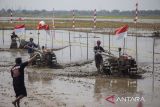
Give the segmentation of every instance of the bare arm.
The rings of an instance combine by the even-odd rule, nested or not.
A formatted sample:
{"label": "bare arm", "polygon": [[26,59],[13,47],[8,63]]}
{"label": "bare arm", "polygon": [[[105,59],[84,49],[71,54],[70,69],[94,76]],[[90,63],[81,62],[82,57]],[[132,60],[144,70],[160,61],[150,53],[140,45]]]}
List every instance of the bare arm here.
{"label": "bare arm", "polygon": [[35,59],[38,54],[37,52],[33,57],[28,60],[28,63],[30,63],[35,60]]}
{"label": "bare arm", "polygon": [[42,52],[29,46],[27,45],[25,45],[24,48],[28,48],[33,49],[33,50],[38,52],[42,54]]}

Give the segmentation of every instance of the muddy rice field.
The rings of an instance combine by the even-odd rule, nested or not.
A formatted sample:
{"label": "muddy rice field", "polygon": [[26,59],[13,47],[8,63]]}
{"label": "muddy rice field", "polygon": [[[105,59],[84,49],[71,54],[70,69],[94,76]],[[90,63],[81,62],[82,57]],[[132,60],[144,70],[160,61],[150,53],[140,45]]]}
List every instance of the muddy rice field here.
{"label": "muddy rice field", "polygon": [[[143,70],[146,73],[143,73],[141,78],[116,77],[106,75],[98,74],[96,70],[94,59],[93,47],[96,40],[101,40],[105,49],[108,49],[108,36],[97,34],[89,34],[88,53],[88,60],[91,60],[90,63],[83,64],[83,62],[87,62],[86,43],[86,33],[79,33],[71,32],[71,56],[70,53],[70,48],[68,47],[62,50],[56,51],[55,52],[58,62],[65,67],[60,69],[53,69],[45,67],[40,67],[28,66],[25,70],[25,83],[27,90],[27,96],[21,102],[21,107],[138,107],[139,101],[117,101],[116,98],[133,97],[143,97],[144,99],[142,102],[143,107],[159,107],[160,103],[160,56],[159,52],[160,48],[160,39],[158,38],[156,39],[155,48],[155,67],[154,78],[152,71],[152,56],[153,38],[139,37],[138,40],[138,65],[140,69],[139,71]],[[2,31],[0,31],[0,48],[1,48],[0,55],[0,107],[13,107],[11,102],[15,99],[15,95],[12,84],[12,80],[10,72],[11,67],[14,65],[14,61],[16,57],[22,57],[25,62],[29,57],[29,56],[26,50],[8,50],[4,51],[2,48],[8,49],[10,44],[10,37],[11,31],[7,30],[9,31],[5,31],[4,44],[2,38]],[[54,40],[54,48],[65,46],[69,45],[68,36],[68,31],[57,31]],[[127,40],[126,52],[134,57],[135,57],[135,37],[128,37]],[[47,34],[42,31],[40,35],[40,45],[47,45],[47,47],[51,47],[50,37],[43,37]],[[114,42],[116,41],[112,35],[111,40],[111,52],[118,56],[116,50],[122,43],[122,41]],[[34,41],[37,43],[36,31],[27,31],[26,33],[27,37],[24,38],[34,37]],[[107,101],[106,98],[113,95],[115,96],[114,103]],[[73,63],[81,63],[76,66],[72,66]],[[97,36],[94,39],[93,36]],[[71,65],[69,66],[65,66],[66,65]]]}

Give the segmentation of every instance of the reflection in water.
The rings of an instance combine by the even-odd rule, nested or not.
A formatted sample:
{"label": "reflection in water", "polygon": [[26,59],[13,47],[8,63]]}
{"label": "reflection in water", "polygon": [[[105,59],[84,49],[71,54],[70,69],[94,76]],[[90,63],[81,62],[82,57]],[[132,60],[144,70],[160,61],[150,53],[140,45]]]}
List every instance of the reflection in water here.
{"label": "reflection in water", "polygon": [[35,82],[40,82],[40,81],[45,84],[50,84],[50,82],[53,78],[53,74],[49,73],[44,73],[46,72],[42,73],[32,72],[28,72],[28,80],[31,84]]}
{"label": "reflection in water", "polygon": [[[16,63],[15,62],[15,58],[18,57],[22,57],[22,61],[24,61],[28,60],[29,55],[28,54],[25,50],[11,50],[9,51],[0,51],[0,61],[3,62]],[[5,64],[7,65],[8,63]]]}
{"label": "reflection in water", "polygon": [[110,79],[106,78],[98,77],[95,79],[95,84],[94,93],[97,100],[101,99],[103,94],[104,95],[112,94],[112,93],[117,95],[120,96],[127,93],[131,94],[135,94],[133,93],[137,92],[137,79],[133,79],[121,78]]}
{"label": "reflection in water", "polygon": [[10,52],[11,56],[13,57],[17,57],[19,53],[18,51],[12,51],[14,52]]}
{"label": "reflection in water", "polygon": [[[148,105],[144,107],[151,107],[150,104],[155,105],[154,103],[159,104],[159,98],[158,100],[160,94],[155,89],[156,95],[156,99],[155,96],[154,92],[152,92],[150,80],[144,79],[139,80],[135,79],[123,78],[99,77],[101,76],[93,77],[84,77],[80,78],[76,77],[58,76],[54,75],[57,73],[50,72],[52,73],[47,73],[45,68],[44,72],[29,72],[28,75],[28,80],[32,88],[36,93],[37,94],[42,96],[44,95],[47,97],[54,97],[58,98],[69,106],[70,104],[73,107],[75,107],[75,105],[73,106],[73,101],[78,105],[84,104],[86,106],[90,106],[90,104],[92,104],[91,106],[97,105],[94,107],[136,107],[137,103],[137,102],[131,104],[129,103],[122,103],[124,104],[117,102],[118,103],[114,106],[108,106],[110,103],[105,100],[107,96],[114,95],[120,97],[136,97],[143,96],[147,102],[143,104]],[[158,107],[160,106],[155,106]]]}
{"label": "reflection in water", "polygon": [[[96,99],[96,102],[100,102],[104,103],[105,102],[104,100],[107,96],[112,94],[120,97],[125,95],[125,96],[129,94],[129,96],[133,96],[136,94],[137,90],[137,79],[119,78],[106,78],[98,76],[99,77],[91,78],[92,79],[86,78],[74,78],[74,80],[73,80],[70,78],[64,77],[60,77],[61,79],[52,78],[55,77],[53,73],[45,73],[45,70],[43,74],[43,72],[39,73],[35,72],[29,72],[28,75],[28,79],[31,84],[37,83],[38,82],[42,82],[46,89],[47,87],[50,89],[54,92],[55,91],[61,93],[74,95],[72,96],[65,96],[68,98],[73,98],[77,95],[79,95],[77,99],[79,99],[80,101],[81,96],[91,99]],[[89,81],[93,81],[93,88],[92,86]],[[84,92],[86,95],[88,92],[88,95],[83,96]],[[69,87],[64,87],[66,86],[71,86]],[[55,87],[56,88],[51,88],[51,87]],[[71,92],[69,91],[72,90]],[[82,94],[77,94],[80,93]],[[90,96],[89,94],[90,92]],[[94,91],[91,91],[92,90]]]}
{"label": "reflection in water", "polygon": [[[119,95],[120,95],[127,92],[127,93],[134,94],[137,90],[137,79],[120,78],[108,78],[100,77],[96,77],[95,80],[94,93],[97,94],[103,94],[107,92],[108,94],[108,92],[115,93]],[[31,83],[42,81],[45,85],[45,83],[48,84],[49,84],[52,79],[53,81],[54,74],[52,73],[45,73],[45,70],[44,73],[40,72],[42,73],[32,72],[28,72],[28,81]]]}

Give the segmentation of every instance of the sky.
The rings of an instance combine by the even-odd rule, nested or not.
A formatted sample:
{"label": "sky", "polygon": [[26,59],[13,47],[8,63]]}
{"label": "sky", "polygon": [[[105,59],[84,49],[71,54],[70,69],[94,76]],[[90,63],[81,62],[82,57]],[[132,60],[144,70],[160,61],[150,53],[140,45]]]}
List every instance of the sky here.
{"label": "sky", "polygon": [[41,9],[49,10],[53,10],[53,8],[56,10],[74,10],[72,9],[81,10],[91,10],[95,9],[100,10],[108,10],[110,11],[115,9],[122,10],[135,10],[135,3],[138,1],[139,3],[139,10],[160,10],[160,0],[4,0],[0,0],[0,9],[5,8],[3,9],[8,9],[10,8],[15,10],[16,9],[20,9],[20,10],[24,9],[31,10],[43,10]]}

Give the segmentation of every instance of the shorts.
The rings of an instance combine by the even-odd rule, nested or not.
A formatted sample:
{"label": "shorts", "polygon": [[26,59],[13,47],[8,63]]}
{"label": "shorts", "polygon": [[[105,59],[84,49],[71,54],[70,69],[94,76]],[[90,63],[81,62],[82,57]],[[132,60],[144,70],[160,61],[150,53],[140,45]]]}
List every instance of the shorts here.
{"label": "shorts", "polygon": [[17,97],[21,95],[26,96],[27,96],[27,92],[25,86],[23,85],[19,86],[15,85],[13,85],[16,96]]}

